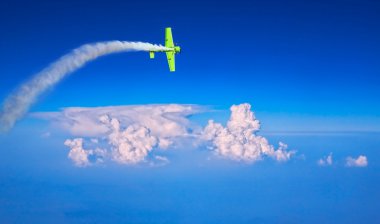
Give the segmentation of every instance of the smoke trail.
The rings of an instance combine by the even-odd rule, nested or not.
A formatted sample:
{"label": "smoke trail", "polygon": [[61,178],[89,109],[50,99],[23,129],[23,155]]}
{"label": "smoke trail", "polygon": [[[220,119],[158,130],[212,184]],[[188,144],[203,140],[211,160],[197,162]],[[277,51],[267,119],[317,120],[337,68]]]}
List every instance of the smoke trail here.
{"label": "smoke trail", "polygon": [[0,131],[6,131],[12,128],[16,121],[24,115],[42,92],[58,83],[62,78],[83,66],[88,62],[93,60],[101,56],[113,53],[131,51],[140,51],[163,50],[167,50],[164,46],[147,43],[139,42],[113,41],[102,42],[84,45],[63,56],[59,59],[37,74],[30,80],[23,84],[14,92],[6,98],[0,111]]}

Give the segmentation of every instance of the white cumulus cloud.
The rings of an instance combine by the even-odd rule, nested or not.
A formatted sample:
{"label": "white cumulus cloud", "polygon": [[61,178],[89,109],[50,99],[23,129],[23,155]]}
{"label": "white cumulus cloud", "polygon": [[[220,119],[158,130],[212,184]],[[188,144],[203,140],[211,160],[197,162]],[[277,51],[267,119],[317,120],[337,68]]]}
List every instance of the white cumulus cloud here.
{"label": "white cumulus cloud", "polygon": [[325,157],[318,160],[317,163],[320,166],[331,166],[333,163],[333,157],[331,152],[329,155]]}
{"label": "white cumulus cloud", "polygon": [[206,110],[203,106],[191,105],[166,104],[168,105],[145,105],[86,108],[80,107],[66,108],[59,112],[52,112],[34,113],[33,116],[51,121],[57,126],[69,132],[74,138],[65,140],[65,145],[71,149],[68,156],[77,166],[86,166],[108,160],[123,164],[135,164],[143,162],[150,164],[166,164],[170,161],[158,153],[163,149],[187,147],[196,148],[205,144],[211,147],[217,155],[237,161],[254,162],[269,156],[277,161],[288,161],[295,152],[287,149],[287,145],[281,142],[276,150],[265,137],[256,134],[260,129],[260,123],[255,117],[249,104],[233,105],[231,109],[231,115],[225,128],[222,124],[210,120],[207,126],[203,128],[189,121],[188,117]]}
{"label": "white cumulus cloud", "polygon": [[129,126],[123,130],[120,123],[117,119],[108,117],[107,115],[102,115],[104,116],[100,117],[101,122],[110,127],[110,132],[107,137],[108,142],[112,149],[112,159],[120,163],[129,164],[135,164],[144,160],[145,158],[152,149],[158,145],[159,140],[156,136],[152,136],[150,130],[143,126],[135,124]]}
{"label": "white cumulus cloud", "polygon": [[358,156],[357,158],[349,157],[346,158],[346,166],[351,167],[366,167],[368,165],[368,161],[366,156],[362,155]]}
{"label": "white cumulus cloud", "polygon": [[83,138],[76,138],[72,139],[67,139],[63,144],[70,148],[70,150],[68,154],[68,158],[69,158],[73,161],[76,166],[84,167],[93,164],[90,160],[90,156],[93,156],[95,160],[94,162],[102,162],[103,160],[102,158],[106,156],[106,151],[102,149],[98,148],[94,149],[85,149],[83,145],[84,145],[84,141]]}
{"label": "white cumulus cloud", "polygon": [[265,156],[271,157],[278,161],[288,161],[295,151],[287,151],[287,145],[281,142],[279,143],[279,147],[276,151],[272,145],[270,145],[267,139],[261,136],[257,135],[257,133],[260,129],[260,123],[256,118],[254,114],[251,110],[251,104],[241,104],[239,105],[234,105],[230,108],[231,114],[226,126],[225,128],[221,123],[216,123],[212,120],[209,121],[202,134],[202,138],[210,142],[213,150],[219,155],[223,157],[238,161],[253,162],[260,160]]}
{"label": "white cumulus cloud", "polygon": [[[176,146],[177,142],[184,138],[195,135],[197,126],[190,123],[187,117],[205,109],[195,105],[185,105],[170,104],[166,105],[149,105],[127,106],[120,106],[89,108],[66,108],[59,112],[55,112],[33,113],[34,117],[50,120],[56,125],[71,133],[75,138],[66,140],[65,145],[69,147],[70,151],[68,157],[78,166],[85,166],[108,159],[123,164],[136,164],[145,161],[155,148],[164,149]],[[157,161],[161,164],[165,164],[169,161],[163,161],[164,157],[156,155],[153,159]]]}

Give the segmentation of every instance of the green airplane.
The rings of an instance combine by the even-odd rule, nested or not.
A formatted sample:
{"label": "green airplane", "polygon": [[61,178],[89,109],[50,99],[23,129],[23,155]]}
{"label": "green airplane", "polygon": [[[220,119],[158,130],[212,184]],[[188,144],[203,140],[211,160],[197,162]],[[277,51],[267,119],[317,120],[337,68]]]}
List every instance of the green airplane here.
{"label": "green airplane", "polygon": [[152,51],[148,52],[150,53],[150,58],[154,60],[155,52],[165,52],[166,54],[169,66],[170,72],[174,72],[175,70],[175,54],[179,53],[181,52],[181,48],[179,46],[175,46],[173,41],[172,32],[170,27],[166,27],[168,28],[165,28],[165,47],[167,48],[171,48],[168,50]]}

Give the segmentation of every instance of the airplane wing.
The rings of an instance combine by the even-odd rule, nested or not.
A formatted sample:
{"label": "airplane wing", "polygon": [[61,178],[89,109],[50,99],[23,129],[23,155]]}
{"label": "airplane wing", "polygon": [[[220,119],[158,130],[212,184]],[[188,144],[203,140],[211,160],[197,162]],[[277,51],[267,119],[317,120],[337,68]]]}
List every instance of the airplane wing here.
{"label": "airplane wing", "polygon": [[173,72],[175,71],[175,53],[173,52],[166,52],[168,62],[170,71]]}
{"label": "airplane wing", "polygon": [[165,47],[172,48],[174,48],[174,44],[172,34],[171,28],[169,27],[165,29]]}

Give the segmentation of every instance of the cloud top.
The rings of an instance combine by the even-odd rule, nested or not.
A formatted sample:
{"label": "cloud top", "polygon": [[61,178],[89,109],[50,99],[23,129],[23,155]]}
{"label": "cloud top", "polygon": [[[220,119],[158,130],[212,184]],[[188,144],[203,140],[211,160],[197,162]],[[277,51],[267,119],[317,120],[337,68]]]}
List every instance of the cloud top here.
{"label": "cloud top", "polygon": [[49,112],[33,113],[32,116],[36,118],[48,120],[63,129],[70,132],[73,136],[94,137],[104,136],[109,131],[110,127],[105,125],[99,119],[102,115],[107,115],[112,118],[116,118],[124,127],[135,124],[138,124],[148,128],[153,134],[163,138],[187,135],[191,129],[195,128],[188,119],[188,117],[206,110],[207,108],[195,105],[164,104],[166,105],[141,105],[119,106],[97,107],[92,108],[76,107],[65,108],[59,112]]}

